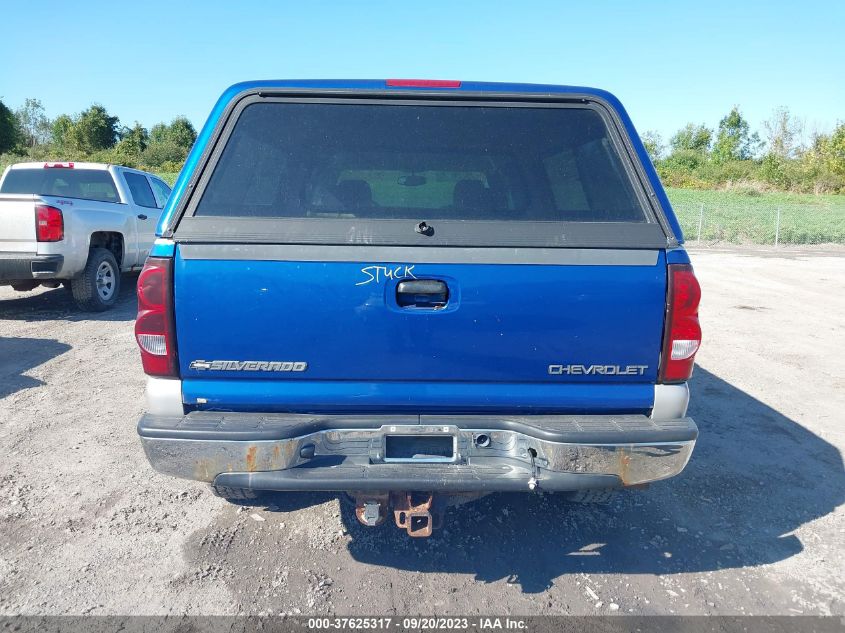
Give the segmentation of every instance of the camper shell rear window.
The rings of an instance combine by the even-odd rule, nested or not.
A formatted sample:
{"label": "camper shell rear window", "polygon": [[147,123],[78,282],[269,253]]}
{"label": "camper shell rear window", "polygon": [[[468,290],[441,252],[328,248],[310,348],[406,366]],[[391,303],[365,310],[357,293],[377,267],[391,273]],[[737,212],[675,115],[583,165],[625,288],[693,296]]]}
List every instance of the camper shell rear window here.
{"label": "camper shell rear window", "polygon": [[[632,235],[648,235],[649,246],[665,246],[666,236],[656,222],[623,142],[600,107],[586,102],[558,104],[271,98],[254,97],[237,107],[221,132],[175,235],[207,239],[216,232],[233,241],[239,232],[249,239],[297,243],[334,243],[556,246],[573,245],[572,225],[591,225],[589,245],[602,246],[601,234],[617,245],[625,243],[625,226],[636,225]],[[422,223],[429,228],[426,241],[407,232]]]}
{"label": "camper shell rear window", "polygon": [[326,218],[573,221],[590,222],[645,222],[646,216],[600,114],[590,108],[451,107],[336,104],[256,103],[247,107],[240,116],[198,204],[195,214],[233,217]]}

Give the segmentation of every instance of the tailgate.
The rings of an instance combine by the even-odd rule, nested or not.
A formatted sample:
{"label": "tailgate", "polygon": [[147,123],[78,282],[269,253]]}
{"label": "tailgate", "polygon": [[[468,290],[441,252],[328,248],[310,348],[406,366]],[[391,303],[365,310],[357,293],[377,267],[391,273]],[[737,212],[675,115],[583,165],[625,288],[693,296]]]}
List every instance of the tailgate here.
{"label": "tailgate", "polygon": [[37,196],[20,194],[0,194],[0,252],[19,253],[28,253],[33,254],[37,252],[35,217],[35,203]]}
{"label": "tailgate", "polygon": [[[496,264],[418,262],[437,256],[423,249],[407,249],[404,260],[332,261],[320,247],[304,261],[280,261],[284,247],[251,249],[253,254],[226,258],[227,247],[181,246],[175,270],[176,317],[183,391],[189,404],[205,399],[207,406],[263,410],[395,410],[611,412],[642,411],[651,406],[662,333],[665,290],[665,255],[658,251],[560,251],[553,264],[528,263],[532,253],[518,253],[527,263],[514,263],[513,248],[510,261]],[[441,308],[402,300],[398,284],[413,279],[444,283],[449,295]]]}
{"label": "tailgate", "polygon": [[175,228],[174,302],[178,353],[185,403],[202,409],[271,411],[331,411],[640,413],[653,406],[665,307],[667,231],[609,105],[580,98],[539,105],[487,101],[334,99],[324,102],[255,93],[234,104],[193,190],[182,204]]}

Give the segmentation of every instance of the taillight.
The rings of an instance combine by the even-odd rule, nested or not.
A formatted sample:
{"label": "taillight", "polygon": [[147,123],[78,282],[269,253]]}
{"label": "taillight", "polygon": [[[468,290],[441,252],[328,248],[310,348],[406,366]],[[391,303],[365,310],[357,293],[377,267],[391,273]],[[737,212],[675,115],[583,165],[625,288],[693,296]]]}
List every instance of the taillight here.
{"label": "taillight", "polygon": [[64,227],[62,211],[54,207],[46,205],[36,205],[35,209],[36,229],[36,238],[38,242],[52,242],[61,241],[64,236]]}
{"label": "taillight", "polygon": [[140,348],[144,372],[149,375],[173,377],[178,377],[178,370],[172,300],[172,259],[149,257],[146,262],[137,282],[138,311],[135,326],[136,339]]}
{"label": "taillight", "polygon": [[668,268],[668,285],[664,341],[659,382],[681,382],[690,378],[693,370],[695,355],[699,348],[702,334],[698,316],[698,308],[701,296],[700,286],[689,264],[671,264]]}

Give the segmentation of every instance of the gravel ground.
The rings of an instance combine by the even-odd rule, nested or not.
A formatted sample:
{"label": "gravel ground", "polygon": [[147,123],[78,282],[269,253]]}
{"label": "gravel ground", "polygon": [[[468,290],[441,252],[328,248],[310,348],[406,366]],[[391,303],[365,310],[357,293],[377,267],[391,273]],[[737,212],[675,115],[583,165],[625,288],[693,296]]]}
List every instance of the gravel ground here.
{"label": "gravel ground", "polygon": [[136,307],[129,278],[117,309],[98,316],[78,314],[62,289],[20,294],[0,289],[0,614],[467,614],[845,614],[845,474],[843,470],[845,380],[845,257],[827,254],[696,252],[693,258],[705,293],[701,311],[706,339],[692,385],[691,411],[702,433],[689,467],[681,476],[640,491],[622,493],[609,506],[583,507],[540,495],[494,495],[449,512],[445,529],[429,540],[411,540],[395,529],[369,531],[350,522],[335,496],[272,496],[267,504],[240,508],[211,496],[202,485],[158,475],[147,465],[134,429],[143,407],[143,376],[131,331]]}

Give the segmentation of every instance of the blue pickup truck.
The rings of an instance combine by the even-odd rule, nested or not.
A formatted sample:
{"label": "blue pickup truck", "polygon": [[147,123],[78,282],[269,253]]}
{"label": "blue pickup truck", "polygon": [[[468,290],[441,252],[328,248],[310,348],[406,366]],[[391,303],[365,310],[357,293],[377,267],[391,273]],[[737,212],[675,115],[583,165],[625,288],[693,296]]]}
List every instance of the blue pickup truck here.
{"label": "blue pickup truck", "polygon": [[139,279],[136,336],[147,378],[147,412],[137,425],[146,454],[156,471],[209,483],[216,494],[233,500],[254,499],[263,491],[339,491],[354,504],[354,515],[366,526],[382,525],[389,516],[412,536],[426,536],[440,523],[445,505],[495,491],[554,491],[582,501],[676,475],[687,465],[697,437],[697,425],[686,415],[689,380],[701,337],[698,315],[700,290],[684,248],[681,229],[632,123],[618,100],[606,91],[579,87],[420,80],[266,81],[237,84],[223,94],[198,138],[161,217],[157,239]]}

